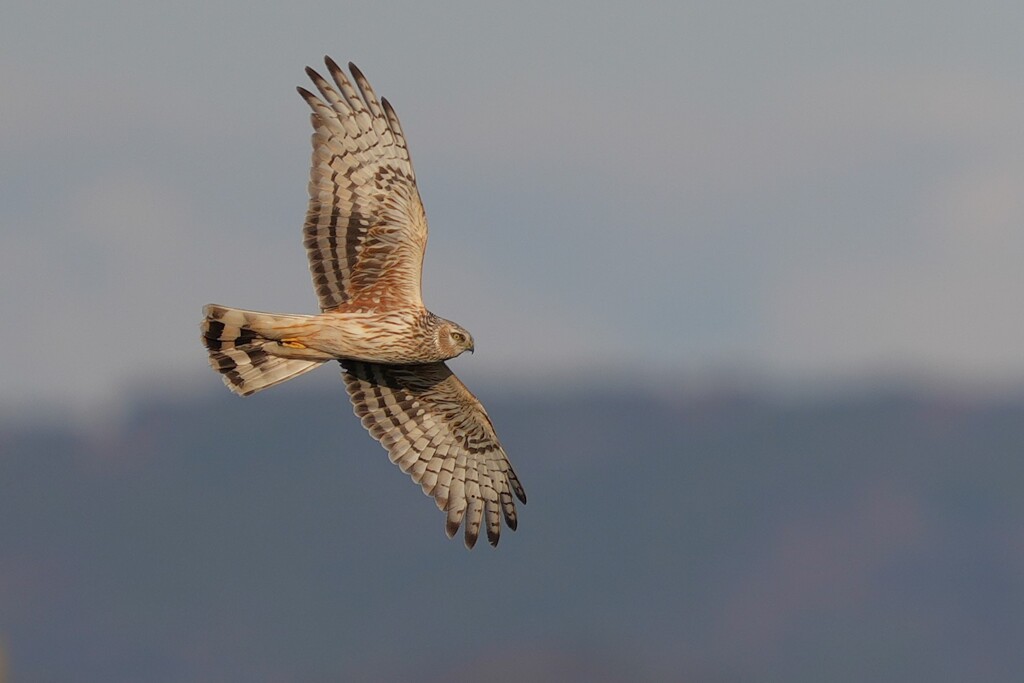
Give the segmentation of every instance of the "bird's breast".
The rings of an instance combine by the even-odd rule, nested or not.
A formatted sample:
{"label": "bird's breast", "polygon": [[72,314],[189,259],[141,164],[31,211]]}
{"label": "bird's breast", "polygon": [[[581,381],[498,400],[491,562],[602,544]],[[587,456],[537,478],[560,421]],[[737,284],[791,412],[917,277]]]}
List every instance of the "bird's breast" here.
{"label": "bird's breast", "polygon": [[422,324],[422,317],[414,312],[327,312],[318,317],[319,325],[310,345],[337,358],[393,364],[426,363],[438,360],[433,334]]}

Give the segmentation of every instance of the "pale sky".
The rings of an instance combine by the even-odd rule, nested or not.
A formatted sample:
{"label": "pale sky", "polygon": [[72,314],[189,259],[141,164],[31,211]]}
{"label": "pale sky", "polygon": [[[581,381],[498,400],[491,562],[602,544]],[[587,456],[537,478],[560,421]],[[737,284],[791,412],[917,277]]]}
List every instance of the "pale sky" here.
{"label": "pale sky", "polygon": [[456,3],[348,3],[254,3],[20,2],[5,5],[0,18],[0,280],[4,355],[0,408],[10,411],[123,400],[142,388],[219,386],[197,338],[201,307],[208,302],[283,312],[316,311],[301,240],[309,155],[308,109],[293,90],[324,54],[359,64],[378,91],[394,104],[406,130],[431,226],[424,284],[427,305],[473,331],[478,353],[455,363],[460,376],[565,379],[610,375],[661,378],[740,372],[791,383],[905,375],[975,383],[1024,382],[1024,5],[1018,2]]}

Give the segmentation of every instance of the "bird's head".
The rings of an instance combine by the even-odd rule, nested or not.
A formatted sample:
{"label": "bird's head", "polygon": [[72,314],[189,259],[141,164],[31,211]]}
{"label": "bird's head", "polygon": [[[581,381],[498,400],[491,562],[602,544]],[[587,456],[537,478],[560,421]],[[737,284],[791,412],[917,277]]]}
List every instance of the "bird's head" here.
{"label": "bird's head", "polygon": [[474,352],[474,341],[469,332],[460,326],[450,321],[445,321],[438,328],[437,344],[443,359],[453,358],[466,351]]}

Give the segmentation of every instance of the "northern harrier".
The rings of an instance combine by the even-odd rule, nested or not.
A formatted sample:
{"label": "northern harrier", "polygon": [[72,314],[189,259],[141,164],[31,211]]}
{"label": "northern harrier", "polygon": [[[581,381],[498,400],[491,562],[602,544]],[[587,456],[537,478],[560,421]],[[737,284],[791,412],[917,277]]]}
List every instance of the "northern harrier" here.
{"label": "northern harrier", "polygon": [[298,90],[312,110],[312,163],[304,239],[321,313],[316,315],[277,315],[207,304],[201,330],[211,365],[234,393],[245,396],[303,374],[330,360],[339,360],[354,411],[370,434],[388,450],[390,459],[413,478],[447,515],[446,534],[452,538],[465,520],[465,545],[473,548],[484,520],[489,544],[498,544],[502,517],[512,531],[518,526],[513,494],[525,504],[526,497],[482,405],[443,362],[475,347],[467,330],[426,310],[421,299],[421,267],[429,231],[404,135],[395,112],[386,99],[379,100],[361,72],[350,62],[353,83],[329,56],[325,60],[332,84],[310,67],[305,70],[319,92],[318,96],[299,86]]}

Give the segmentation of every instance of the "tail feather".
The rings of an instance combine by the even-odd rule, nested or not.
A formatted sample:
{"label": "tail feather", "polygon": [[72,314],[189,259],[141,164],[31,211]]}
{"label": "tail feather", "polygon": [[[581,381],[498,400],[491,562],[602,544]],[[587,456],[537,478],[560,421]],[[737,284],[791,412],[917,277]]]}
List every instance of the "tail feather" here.
{"label": "tail feather", "polygon": [[272,328],[274,324],[308,317],[269,314],[229,308],[212,304],[204,307],[205,318],[201,325],[201,339],[208,351],[211,367],[222,374],[223,381],[230,390],[239,395],[246,396],[305,373],[321,365],[325,361],[282,357],[273,353],[273,349],[279,348],[278,342],[262,336],[258,330]]}

